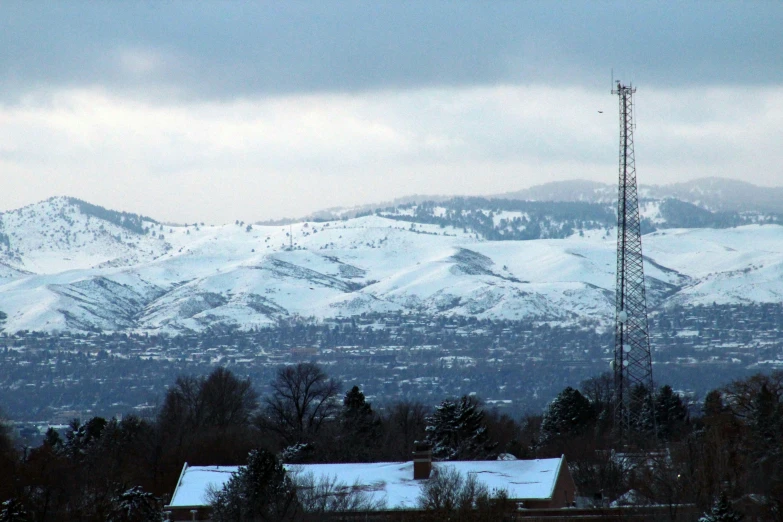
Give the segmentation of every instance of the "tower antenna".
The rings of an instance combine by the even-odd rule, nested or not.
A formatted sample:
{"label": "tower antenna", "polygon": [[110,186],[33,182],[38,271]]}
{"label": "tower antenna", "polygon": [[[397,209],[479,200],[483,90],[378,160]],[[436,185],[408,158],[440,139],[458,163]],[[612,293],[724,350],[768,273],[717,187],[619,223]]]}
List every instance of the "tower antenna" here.
{"label": "tower antenna", "polygon": [[624,443],[629,441],[629,433],[651,427],[656,434],[655,418],[652,400],[654,392],[645,289],[633,132],[633,95],[637,90],[630,85],[626,86],[617,81],[616,86],[611,92],[619,96],[620,128],[617,256],[614,359],[611,363],[614,375],[614,391],[615,427]]}

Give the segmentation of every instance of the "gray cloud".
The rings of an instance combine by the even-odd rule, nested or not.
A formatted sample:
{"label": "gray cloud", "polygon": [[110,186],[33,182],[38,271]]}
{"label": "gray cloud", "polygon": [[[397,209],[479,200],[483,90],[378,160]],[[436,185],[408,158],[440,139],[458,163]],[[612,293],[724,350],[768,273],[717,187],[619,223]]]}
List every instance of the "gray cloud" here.
{"label": "gray cloud", "polygon": [[650,86],[666,87],[707,84],[769,84],[783,81],[782,37],[783,4],[776,2],[439,2],[93,2],[8,2],[3,3],[4,25],[0,31],[0,86],[6,99],[17,99],[32,90],[94,85],[152,96],[222,99],[268,94],[355,91],[420,87],[542,83],[608,85],[611,66],[621,78]]}
{"label": "gray cloud", "polygon": [[455,1],[323,2],[152,2],[32,2],[8,0],[0,7],[0,169],[4,185],[0,208],[12,208],[54,195],[71,195],[104,205],[177,221],[253,219],[298,215],[328,206],[360,204],[415,193],[490,194],[510,191],[546,181],[579,178],[612,182],[616,176],[617,98],[609,95],[609,71],[613,66],[616,78],[637,83],[637,156],[642,183],[664,183],[709,176],[744,178],[765,185],[779,184],[782,159],[777,137],[783,115],[782,3],[778,2],[459,2]]}
{"label": "gray cloud", "polygon": [[[43,103],[0,107],[0,169],[5,189],[0,197],[0,208],[13,208],[54,195],[71,195],[112,208],[132,210],[165,220],[227,222],[301,215],[326,207],[367,203],[416,193],[487,194],[507,192],[549,181],[579,178],[612,183],[616,178],[618,128],[614,98],[605,91],[539,86],[458,87],[376,92],[262,97],[252,99],[165,104],[140,101],[98,89],[69,90]],[[668,183],[708,176],[737,177],[765,185],[779,184],[782,155],[776,134],[783,122],[783,87],[756,88],[726,87],[707,89],[640,89],[636,99],[640,110],[636,138],[639,181],[648,184]],[[688,111],[703,115],[694,121]],[[603,106],[608,110],[600,115],[595,108]]]}

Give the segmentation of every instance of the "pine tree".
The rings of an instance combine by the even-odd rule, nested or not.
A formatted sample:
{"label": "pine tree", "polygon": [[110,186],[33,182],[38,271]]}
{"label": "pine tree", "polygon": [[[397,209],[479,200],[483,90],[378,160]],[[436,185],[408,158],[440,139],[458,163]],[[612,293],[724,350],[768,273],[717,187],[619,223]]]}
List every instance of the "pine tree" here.
{"label": "pine tree", "polygon": [[704,401],[703,412],[705,417],[710,417],[720,415],[725,413],[725,408],[720,391],[716,390],[711,390],[706,396]]}
{"label": "pine tree", "polygon": [[314,443],[297,443],[283,448],[279,453],[281,461],[285,463],[296,464],[306,463],[311,460],[312,460],[315,449]]}
{"label": "pine tree", "polygon": [[489,443],[487,429],[484,423],[484,413],[470,397],[464,396],[457,400],[444,400],[435,410],[434,414],[427,418],[426,439],[432,446],[433,457],[439,460],[466,460],[485,459],[490,457],[496,444]]}
{"label": "pine tree", "polygon": [[125,491],[111,499],[112,509],[105,522],[161,522],[163,519],[158,499],[148,492],[146,492],[140,487],[136,486]]}
{"label": "pine tree", "polygon": [[263,450],[254,450],[249,453],[247,465],[241,467],[229,480],[221,490],[211,492],[211,503],[213,510],[212,520],[217,522],[282,521],[294,519],[299,509],[295,487],[293,483],[287,475],[282,463],[270,452]]}
{"label": "pine tree", "polygon": [[557,437],[564,437],[581,433],[595,420],[595,412],[589,400],[578,391],[568,386],[550,403],[542,420],[541,431],[542,443]]}
{"label": "pine tree", "polygon": [[744,517],[733,509],[724,491],[715,502],[709,513],[705,513],[699,520],[698,522],[739,522]]}
{"label": "pine tree", "polygon": [[771,391],[765,382],[752,400],[749,419],[750,435],[748,439],[749,452],[753,468],[756,474],[757,481],[757,492],[763,494],[766,499],[768,507],[772,512],[783,513],[783,466],[783,406],[775,392]]}
{"label": "pine tree", "polygon": [[356,385],[351,390],[347,392],[344,398],[341,414],[341,455],[338,456],[339,460],[351,462],[365,462],[371,460],[372,449],[376,446],[377,438],[380,432],[380,420],[372,409],[371,404],[367,402],[364,395]]}
{"label": "pine tree", "polygon": [[630,410],[630,419],[631,427],[641,434],[654,435],[655,418],[654,399],[651,391],[641,384],[635,386],[631,389]]}
{"label": "pine tree", "polygon": [[664,385],[659,391],[655,399],[655,410],[657,426],[659,435],[666,441],[679,430],[678,429],[687,421],[687,409],[683,403],[681,397],[673,392],[672,388],[668,385]]}
{"label": "pine tree", "polygon": [[27,522],[31,520],[25,508],[18,500],[12,498],[1,503],[0,505],[0,522]]}
{"label": "pine tree", "polygon": [[751,413],[751,426],[753,430],[753,434],[759,449],[765,449],[774,445],[778,435],[781,421],[780,416],[780,408],[777,397],[768,388],[766,384],[763,384],[760,390],[753,399]]}
{"label": "pine tree", "polygon": [[82,425],[78,419],[74,419],[70,424],[70,428],[66,435],[66,439],[63,443],[63,449],[66,454],[72,458],[77,459],[82,458],[90,452],[90,448],[98,441],[107,423],[105,419],[101,417],[94,417]]}
{"label": "pine tree", "polygon": [[346,393],[343,403],[344,407],[343,413],[344,417],[354,418],[367,417],[372,415],[372,411],[371,404],[367,402],[364,394],[360,390],[358,386],[354,386],[351,390]]}

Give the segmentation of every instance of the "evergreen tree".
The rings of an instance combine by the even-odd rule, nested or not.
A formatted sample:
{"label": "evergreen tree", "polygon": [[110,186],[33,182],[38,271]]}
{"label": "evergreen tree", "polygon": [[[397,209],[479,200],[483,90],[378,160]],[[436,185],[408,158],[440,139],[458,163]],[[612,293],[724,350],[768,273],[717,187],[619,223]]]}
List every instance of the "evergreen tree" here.
{"label": "evergreen tree", "polygon": [[148,492],[146,492],[140,487],[136,486],[125,491],[111,499],[112,508],[105,522],[161,522],[163,519],[158,499]]}
{"label": "evergreen tree", "polygon": [[783,514],[783,404],[779,401],[778,396],[764,383],[752,400],[750,412],[750,429],[749,445],[752,464],[756,477],[756,491],[763,494],[766,499],[767,507],[774,513]]}
{"label": "evergreen tree", "polygon": [[370,460],[372,451],[377,445],[377,438],[380,432],[380,420],[372,409],[371,404],[367,402],[364,395],[356,385],[345,394],[341,416],[341,454],[337,457],[341,460],[352,462],[365,462]]}
{"label": "evergreen tree", "polygon": [[757,443],[761,448],[758,449],[767,448],[773,445],[778,437],[780,432],[780,407],[777,397],[768,388],[764,383],[761,388],[752,401],[751,416],[751,427]]}
{"label": "evergreen tree", "polygon": [[716,390],[711,390],[706,396],[704,401],[703,412],[705,417],[710,417],[720,415],[725,413],[726,409],[724,405],[720,391]]}
{"label": "evergreen tree", "polygon": [[435,410],[434,414],[427,418],[426,439],[432,446],[433,457],[439,460],[473,460],[489,458],[495,445],[488,441],[487,429],[484,422],[484,413],[471,398],[466,395],[457,400],[444,400]]}
{"label": "evergreen tree", "polygon": [[633,387],[630,392],[630,417],[631,427],[641,434],[654,435],[655,417],[655,412],[654,399],[651,395],[651,391],[644,386],[640,384]]}
{"label": "evergreen tree", "polygon": [[346,393],[343,402],[344,407],[343,414],[344,418],[366,418],[372,415],[372,411],[371,404],[367,402],[364,394],[360,390],[358,386],[353,386],[351,390]]}
{"label": "evergreen tree", "polygon": [[77,459],[88,454],[91,448],[99,439],[107,423],[105,419],[101,417],[94,417],[82,425],[78,419],[74,419],[70,424],[70,428],[66,434],[66,439],[63,447],[65,452],[72,458]]}
{"label": "evergreen tree", "polygon": [[733,509],[724,491],[715,502],[709,513],[705,513],[699,520],[698,522],[739,522],[744,517]]}
{"label": "evergreen tree", "polygon": [[0,499],[7,498],[14,493],[15,486],[13,478],[13,472],[19,459],[11,436],[10,430],[0,416],[0,470],[4,470],[0,474]]}
{"label": "evergreen tree", "polygon": [[565,437],[582,433],[595,419],[595,411],[589,400],[582,395],[579,391],[571,387],[567,387],[555,397],[548,407],[542,419],[541,432],[542,443],[557,437]]}
{"label": "evergreen tree", "polygon": [[61,437],[58,431],[51,427],[49,427],[45,434],[43,443],[49,446],[52,450],[57,451],[61,450],[63,446],[63,442]]}
{"label": "evergreen tree", "polygon": [[283,521],[295,519],[299,509],[299,505],[294,484],[287,475],[282,463],[271,453],[265,450],[252,450],[248,456],[247,465],[240,467],[224,486],[222,490],[212,492],[210,496],[213,510],[212,520],[219,522]]}
{"label": "evergreen tree", "polygon": [[687,410],[680,396],[674,393],[672,389],[669,385],[664,385],[659,391],[655,399],[655,410],[657,427],[660,437],[665,440],[669,439],[678,432],[687,420]]}
{"label": "evergreen tree", "polygon": [[5,501],[0,504],[0,522],[27,522],[31,520],[24,506],[19,501],[14,498]]}

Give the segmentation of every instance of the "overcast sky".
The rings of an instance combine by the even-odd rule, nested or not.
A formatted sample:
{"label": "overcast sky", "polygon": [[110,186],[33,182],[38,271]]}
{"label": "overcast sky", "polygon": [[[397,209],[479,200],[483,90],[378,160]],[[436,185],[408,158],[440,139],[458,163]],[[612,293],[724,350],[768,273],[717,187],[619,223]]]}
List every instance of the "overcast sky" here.
{"label": "overcast sky", "polygon": [[760,185],[783,186],[783,1],[689,2],[512,1],[202,2],[187,1],[57,2],[4,0],[0,10],[0,210],[12,209],[56,195],[69,195],[111,208],[139,212],[164,221],[219,223],[299,216],[323,208],[384,201],[409,194],[490,194],[516,190],[554,180],[585,179],[613,183],[617,180],[618,98],[610,94],[611,77],[636,85],[636,154],[639,183],[661,184],[711,176],[743,179]]}

